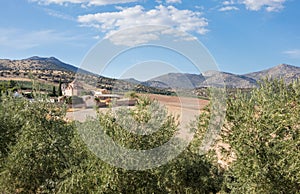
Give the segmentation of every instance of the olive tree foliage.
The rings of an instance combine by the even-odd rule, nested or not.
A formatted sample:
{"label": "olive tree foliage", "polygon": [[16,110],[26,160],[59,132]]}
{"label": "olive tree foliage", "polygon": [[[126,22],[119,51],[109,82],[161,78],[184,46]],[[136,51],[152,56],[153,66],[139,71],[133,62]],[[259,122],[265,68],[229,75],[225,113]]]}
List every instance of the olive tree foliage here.
{"label": "olive tree foliage", "polygon": [[223,140],[231,145],[232,150],[236,155],[237,159],[230,167],[226,177],[227,187],[227,191],[234,193],[300,193],[300,82],[296,81],[288,85],[282,81],[274,80],[275,81],[265,80],[260,84],[259,88],[252,91],[251,95],[238,94],[235,98],[230,99],[227,110],[227,132],[223,134]]}
{"label": "olive tree foliage", "polygon": [[0,168],[3,167],[3,163],[7,156],[10,151],[11,147],[16,144],[17,140],[18,137],[22,127],[26,121],[23,117],[22,115],[24,114],[23,108],[25,107],[26,102],[21,100],[12,100],[14,99],[10,97],[6,97],[5,95],[1,97],[0,104],[0,154],[1,158],[0,165],[1,163]]}
{"label": "olive tree foliage", "polygon": [[[43,101],[30,102],[21,98],[2,97],[0,104],[1,161],[0,172],[0,190],[4,193],[215,193],[219,191],[222,180],[219,169],[205,156],[195,153],[190,145],[174,159],[167,164],[146,170],[127,170],[107,163],[97,156],[87,145],[88,141],[92,142],[98,150],[104,152],[107,145],[92,138],[96,134],[100,132],[95,126],[101,126],[101,131],[113,139],[115,143],[128,149],[146,150],[158,147],[166,143],[178,130],[178,124],[175,117],[168,114],[164,107],[158,106],[158,102],[153,102],[147,98],[139,98],[136,106],[130,109],[121,109],[117,111],[99,112],[96,120],[91,119],[83,123],[66,122],[64,118],[66,110],[58,105]],[[161,152],[154,157],[168,157],[168,152]],[[147,125],[155,131],[141,127]],[[167,151],[177,150],[176,145]],[[138,162],[133,159],[126,162]],[[191,144],[200,144],[196,142]]]}
{"label": "olive tree foliage", "polygon": [[0,119],[5,122],[1,122],[1,137],[3,141],[1,141],[1,157],[2,161],[1,165],[0,188],[5,193],[43,193],[48,192],[52,193],[56,191],[56,185],[64,178],[62,174],[65,170],[70,168],[70,161],[71,156],[68,154],[73,152],[70,143],[73,137],[73,127],[63,120],[64,116],[64,112],[62,108],[47,102],[30,102],[24,99],[14,99],[7,97],[1,100],[1,112]]}
{"label": "olive tree foliage", "polygon": [[[66,193],[80,193],[84,191],[87,193],[215,193],[220,190],[219,170],[205,157],[193,152],[189,147],[182,152],[179,156],[172,160],[167,164],[146,170],[129,170],[106,163],[94,155],[93,152],[103,153],[107,148],[105,142],[98,141],[97,134],[100,130],[110,137],[117,144],[128,149],[145,150],[160,146],[168,141],[178,130],[176,120],[174,116],[168,115],[165,108],[158,106],[158,102],[153,102],[147,98],[140,97],[136,106],[130,109],[122,109],[115,111],[99,112],[97,120],[90,120],[76,126],[82,130],[75,143],[77,145],[86,143],[93,146],[92,151],[88,149],[79,153],[81,160],[80,165],[74,166],[72,170],[72,175],[59,184],[59,191]],[[157,125],[158,129],[150,134],[144,135],[137,132],[150,132],[141,128],[142,124]],[[128,166],[132,162],[136,162],[134,158],[128,159]],[[132,121],[130,122],[125,125],[125,121]],[[127,130],[130,126],[130,131]]]}

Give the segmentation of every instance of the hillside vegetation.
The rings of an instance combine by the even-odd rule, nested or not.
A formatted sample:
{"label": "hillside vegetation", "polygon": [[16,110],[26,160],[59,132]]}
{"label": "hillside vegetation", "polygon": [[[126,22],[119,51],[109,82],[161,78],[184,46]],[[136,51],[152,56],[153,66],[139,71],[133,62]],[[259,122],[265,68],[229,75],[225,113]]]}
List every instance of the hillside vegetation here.
{"label": "hillside vegetation", "polygon": [[[128,148],[138,149],[150,149],[164,144],[178,130],[175,117],[170,115],[165,116],[158,131],[145,137],[131,133],[118,124],[116,120],[126,121],[129,115],[139,123],[146,123],[150,122],[149,118],[161,118],[156,115],[165,112],[164,108],[150,108],[157,103],[145,98],[140,98],[136,107],[116,115],[109,111],[105,113],[99,113],[96,120],[89,120],[83,123],[69,122],[65,120],[65,108],[46,102],[32,102],[3,95],[0,104],[0,190],[4,193],[271,193],[300,193],[300,82],[296,81],[291,84],[287,85],[282,81],[271,81],[265,80],[259,87],[246,94],[240,92],[228,100],[227,115],[222,130],[214,147],[206,154],[199,155],[199,147],[206,132],[210,116],[208,106],[194,122],[191,126],[196,135],[188,147],[177,157],[165,165],[151,169],[142,171],[127,170],[115,167],[102,161],[91,152],[83,141],[85,137],[76,129],[86,129],[94,133],[98,133],[94,126],[102,126],[103,131],[121,145]],[[216,146],[226,144],[221,153],[227,160],[227,165],[219,165]],[[96,147],[101,151],[105,146],[94,141]],[[140,130],[139,126],[132,125],[132,130]]]}
{"label": "hillside vegetation", "polygon": [[230,88],[254,88],[258,86],[258,82],[266,77],[274,79],[284,79],[286,83],[291,83],[298,78],[300,78],[300,67],[285,64],[281,64],[274,67],[256,72],[252,72],[247,74],[241,75],[225,72],[215,71],[211,70],[197,74],[183,73],[170,73],[159,76],[143,82],[133,79],[116,79],[105,77],[65,63],[53,57],[48,57],[50,58],[34,56],[26,59],[18,60],[0,59],[0,78],[30,78],[30,75],[35,77],[39,80],[54,83],[58,83],[60,79],[64,82],[70,82],[79,77],[88,84],[102,88],[119,88],[123,90],[126,89],[131,88],[131,90],[137,86],[150,90],[149,88],[154,88],[166,91],[170,91],[170,89],[194,89],[213,86],[218,86]]}

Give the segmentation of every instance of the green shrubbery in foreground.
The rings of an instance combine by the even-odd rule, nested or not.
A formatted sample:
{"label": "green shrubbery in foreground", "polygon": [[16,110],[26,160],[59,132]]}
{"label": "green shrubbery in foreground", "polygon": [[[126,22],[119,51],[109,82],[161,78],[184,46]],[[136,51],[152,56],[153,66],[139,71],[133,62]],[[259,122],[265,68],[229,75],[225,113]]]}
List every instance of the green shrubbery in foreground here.
{"label": "green shrubbery in foreground", "polygon": [[[156,147],[166,142],[177,130],[175,119],[171,116],[166,116],[158,131],[149,136],[134,135],[123,129],[120,124],[116,123],[116,115],[109,112],[99,114],[97,121],[89,120],[82,124],[66,122],[64,118],[65,110],[45,102],[30,102],[20,99],[14,99],[7,97],[2,98],[0,104],[0,172],[0,191],[4,193],[219,193],[299,193],[300,189],[300,129],[300,82],[287,86],[279,81],[265,81],[260,88],[255,90],[250,95],[237,94],[236,97],[228,100],[227,114],[221,140],[231,146],[231,151],[236,156],[236,160],[225,169],[221,168],[216,161],[214,151],[206,155],[198,155],[197,146],[201,144],[201,138],[205,133],[209,118],[209,111],[202,114],[197,120],[196,136],[188,148],[177,157],[166,165],[143,171],[126,170],[112,166],[100,160],[87,148],[77,130],[79,128],[89,129],[91,125],[100,124],[107,135],[111,137],[122,146],[134,149],[148,149]],[[165,112],[156,107],[155,111],[149,106],[154,103],[142,98],[136,108],[128,112],[120,112],[119,120],[125,119],[124,115],[131,115],[137,122],[144,123],[150,122],[149,118]],[[131,130],[139,130],[138,127]],[[102,145],[96,145],[101,149]]]}
{"label": "green shrubbery in foreground", "polygon": [[228,104],[227,115],[227,126],[228,132],[223,134],[224,141],[228,142],[231,146],[236,155],[237,159],[229,169],[226,183],[228,187],[234,193],[299,193],[300,191],[300,83],[299,81],[287,86],[281,81],[265,81],[259,88],[253,91],[250,97],[240,95],[235,99],[230,99]]}

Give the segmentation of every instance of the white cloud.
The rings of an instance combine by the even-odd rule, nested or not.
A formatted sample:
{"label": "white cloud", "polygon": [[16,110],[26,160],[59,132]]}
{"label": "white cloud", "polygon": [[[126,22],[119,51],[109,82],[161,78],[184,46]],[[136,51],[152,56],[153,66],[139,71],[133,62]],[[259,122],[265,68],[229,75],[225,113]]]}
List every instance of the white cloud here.
{"label": "white cloud", "polygon": [[68,3],[77,4],[83,4],[82,6],[88,5],[91,6],[91,5],[100,6],[116,4],[123,4],[127,3],[136,2],[140,0],[28,0],[32,2],[37,2],[41,4],[58,4],[63,5]]}
{"label": "white cloud", "polygon": [[219,8],[221,9],[217,9],[220,11],[226,11],[239,10],[239,8],[235,6],[226,6],[224,7]]}
{"label": "white cloud", "polygon": [[173,3],[182,3],[182,1],[180,0],[166,0],[166,3],[170,4]]}
{"label": "white cloud", "polygon": [[142,44],[150,43],[150,44],[154,43],[154,44],[158,43],[156,41],[160,42],[163,39],[168,39],[169,42],[174,41],[172,42],[189,41],[195,41],[198,39],[197,38],[184,32],[176,30],[176,29],[165,26],[155,26],[150,25],[146,26],[139,26],[131,28],[127,28],[127,29],[116,32],[116,33],[112,32],[108,34],[106,38],[116,45],[135,46]]}
{"label": "white cloud", "polygon": [[167,4],[181,3],[182,3],[182,0],[164,0],[166,1],[160,0],[155,0],[155,2],[159,4],[163,4],[165,2]]}
{"label": "white cloud", "polygon": [[94,36],[93,35],[93,39],[99,40],[101,37],[98,35]]}
{"label": "white cloud", "polygon": [[8,48],[21,49],[28,49],[41,46],[41,45],[50,44],[55,44],[59,43],[60,44],[68,42],[72,43],[73,41],[78,40],[79,37],[71,36],[69,34],[61,32],[57,32],[53,30],[28,31],[24,31],[19,29],[6,29],[0,28],[0,45]]}
{"label": "white cloud", "polygon": [[50,9],[44,9],[47,14],[51,16],[66,20],[76,21],[76,19],[69,15],[63,14],[65,13],[60,12]]}
{"label": "white cloud", "polygon": [[300,58],[300,49],[295,49],[291,50],[285,51],[282,53],[285,54],[289,56],[291,58]]}
{"label": "white cloud", "polygon": [[222,6],[219,10],[219,11],[223,11],[238,10],[237,4],[238,5],[245,5],[246,7],[246,9],[253,11],[258,11],[262,9],[264,9],[268,12],[276,12],[282,10],[284,7],[284,3],[288,0],[227,0],[222,2]]}
{"label": "white cloud", "polygon": [[151,41],[158,40],[159,40],[161,31],[163,30],[163,27],[160,27],[157,26],[149,28],[145,27],[143,28],[139,27],[135,28],[130,28],[123,31],[119,31],[118,33],[114,35],[114,32],[111,32],[107,37],[108,39],[116,45],[135,46],[135,45],[147,43]]}
{"label": "white cloud", "polygon": [[283,4],[287,1],[285,0],[240,0],[240,3],[245,5],[248,10],[250,10],[257,11],[262,9],[263,8],[264,8],[269,12],[279,11],[284,8]]}
{"label": "white cloud", "polygon": [[221,4],[226,5],[232,5],[236,3],[232,0],[228,1],[225,1]]}
{"label": "white cloud", "polygon": [[121,30],[130,27],[145,25],[156,25],[169,26],[181,31],[188,32],[194,32],[200,34],[204,34],[208,31],[206,28],[208,24],[207,19],[201,16],[202,13],[189,10],[179,10],[172,6],[165,6],[161,5],[157,6],[153,9],[146,11],[142,6],[138,5],[137,6],[126,8],[120,8],[119,6],[119,11],[115,12],[108,12],[92,14],[83,15],[78,17],[78,22],[85,26],[89,26],[97,28],[106,33],[110,33],[110,31]]}

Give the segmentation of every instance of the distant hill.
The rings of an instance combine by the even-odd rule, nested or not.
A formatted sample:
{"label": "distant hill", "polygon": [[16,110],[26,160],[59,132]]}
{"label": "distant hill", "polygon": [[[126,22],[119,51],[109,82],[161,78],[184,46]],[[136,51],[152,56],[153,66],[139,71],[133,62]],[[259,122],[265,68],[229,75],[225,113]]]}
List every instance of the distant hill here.
{"label": "distant hill", "polygon": [[75,79],[81,79],[85,82],[91,85],[95,85],[99,87],[112,88],[115,82],[114,79],[103,77],[90,72],[79,68],[69,64],[65,63],[54,57],[42,57],[34,56],[26,59],[16,60],[4,59],[0,59],[0,78],[5,79],[16,78],[20,79],[24,78],[26,79],[30,79],[34,78],[41,81],[51,83],[57,84],[61,81],[67,83],[71,82]]}
{"label": "distant hill", "polygon": [[54,83],[58,83],[61,78],[65,82],[71,82],[75,77],[76,72],[80,74],[85,81],[92,85],[96,83],[97,87],[111,88],[116,87],[116,82],[120,88],[133,88],[139,85],[139,87],[148,91],[151,88],[156,88],[164,90],[177,89],[191,89],[212,86],[223,85],[223,81],[228,88],[252,88],[257,86],[257,82],[263,78],[267,77],[272,78],[283,78],[288,83],[297,78],[300,78],[300,67],[296,67],[291,65],[283,64],[261,71],[240,75],[224,72],[208,71],[201,74],[175,73],[170,73],[142,82],[133,78],[129,79],[119,80],[103,77],[65,63],[54,57],[42,57],[34,56],[29,58],[20,60],[0,59],[0,78],[8,79],[9,78],[27,78],[31,75],[41,80]]}
{"label": "distant hill", "polygon": [[155,84],[160,83],[160,86],[168,87],[173,88],[184,88],[189,89],[198,87],[205,79],[202,75],[193,74],[181,73],[168,73],[170,74],[163,75],[149,80],[149,81],[143,83],[145,83],[149,84],[153,83]]}
{"label": "distant hill", "polygon": [[140,83],[145,86],[151,87],[164,89],[171,88],[169,85],[163,82],[159,81],[152,81],[150,80],[148,81]]}
{"label": "distant hill", "polygon": [[151,87],[146,85],[141,85],[140,81],[133,79],[121,80],[110,78],[95,74],[90,72],[65,63],[54,57],[42,57],[34,56],[29,58],[20,60],[0,59],[0,80],[19,80],[21,81],[34,79],[44,83],[51,84],[58,84],[59,82],[68,83],[72,82],[75,78],[84,84],[86,88],[105,88],[109,90],[114,90],[114,92],[131,91],[145,92],[161,94],[171,94],[173,93],[164,88]]}
{"label": "distant hill", "polygon": [[257,86],[257,81],[254,79],[246,76],[240,75],[236,75],[231,73],[212,71],[208,71],[210,72],[206,72],[203,74],[206,79],[201,85],[203,87],[212,86],[210,85],[218,86],[222,86],[226,85],[226,87],[233,88],[252,88]]}
{"label": "distant hill", "polygon": [[125,81],[129,83],[135,84],[139,84],[142,82],[140,81],[139,81],[133,78],[128,78],[130,79],[123,79],[121,80]]}
{"label": "distant hill", "polygon": [[148,86],[164,88],[170,87],[173,88],[180,88],[191,89],[201,87],[218,86],[222,86],[226,85],[227,87],[238,88],[251,88],[256,87],[257,83],[256,80],[242,75],[237,75],[229,73],[223,72],[212,71],[208,71],[203,74],[187,74],[175,73],[171,73],[154,78],[141,84],[147,84]]}
{"label": "distant hill", "polygon": [[68,64],[62,62],[54,57],[44,58],[35,56],[26,59],[18,60],[1,59],[0,62],[0,70],[6,69],[17,70],[57,70],[66,71],[77,72],[78,68]]}
{"label": "distant hill", "polygon": [[267,77],[270,78],[274,79],[278,79],[282,78],[288,83],[289,83],[298,78],[300,78],[300,67],[296,67],[291,65],[283,64],[279,64],[281,65],[275,66],[275,67],[260,71],[246,74],[243,76],[246,76],[254,79],[257,80],[257,81]]}
{"label": "distant hill", "polygon": [[164,86],[168,86],[172,88],[184,88],[188,89],[200,87],[217,86],[221,86],[225,84],[227,88],[252,88],[257,86],[258,81],[263,78],[268,77],[274,79],[278,79],[282,78],[288,83],[300,77],[300,67],[296,67],[291,65],[282,64],[272,68],[257,72],[250,73],[242,75],[238,75],[230,73],[225,72],[211,71],[204,72],[203,74],[198,75],[194,74],[172,73],[167,74],[154,78],[150,80],[150,84],[146,82],[149,86],[152,82],[156,84],[151,86],[156,87],[158,81],[160,83],[160,87]]}
{"label": "distant hill", "polygon": [[81,69],[69,64],[67,64],[54,57],[42,57],[35,56],[25,59],[18,60],[0,59],[0,70],[50,70],[65,71],[74,73],[78,72],[86,74],[94,74],[90,72],[82,69]]}

